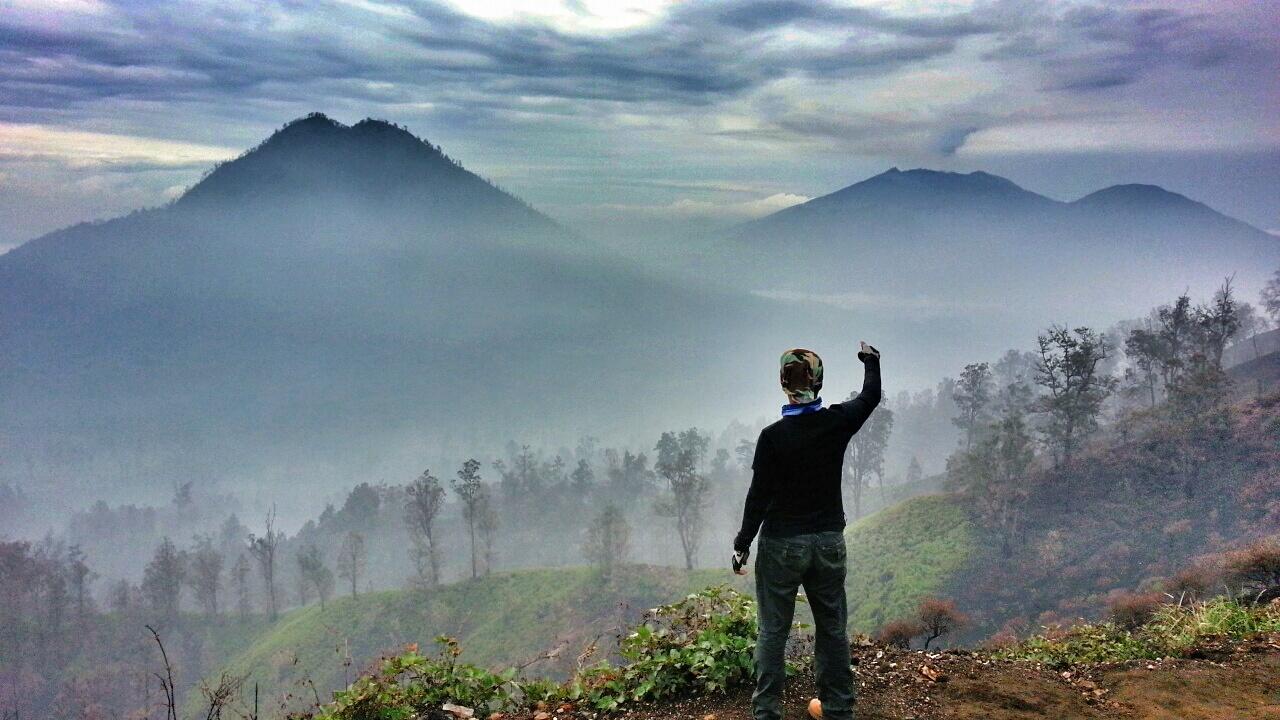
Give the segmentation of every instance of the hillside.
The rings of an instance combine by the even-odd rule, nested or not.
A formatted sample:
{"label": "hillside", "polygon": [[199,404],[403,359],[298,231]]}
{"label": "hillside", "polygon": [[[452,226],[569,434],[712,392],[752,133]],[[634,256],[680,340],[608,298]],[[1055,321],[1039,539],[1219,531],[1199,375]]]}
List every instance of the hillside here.
{"label": "hillside", "polygon": [[[1280,668],[1280,601],[1257,605],[1219,596],[1197,602],[1163,602],[1138,622],[1082,624],[993,649],[928,652],[881,644],[859,635],[851,644],[857,717],[884,720],[1000,719],[1191,718],[1210,720],[1275,717],[1280,704],[1273,691]],[[656,610],[629,631],[625,663],[586,669],[564,684],[530,683],[463,665],[449,655],[432,656],[409,647],[301,717],[322,720],[362,720],[375,717],[498,717],[536,720],[617,717],[651,720],[691,717],[749,719],[752,684],[749,671],[756,630],[753,605],[728,589],[710,589]],[[801,713],[815,692],[809,657],[802,647],[795,650],[796,670],[782,699],[788,716]]]}
{"label": "hillside", "polygon": [[619,633],[647,609],[706,586],[729,581],[732,573],[714,570],[686,571],[663,567],[628,566],[612,581],[602,583],[597,572],[587,568],[516,571],[448,585],[431,590],[382,591],[331,600],[323,610],[315,604],[291,612],[219,666],[219,670],[246,675],[260,685],[264,698],[291,706],[311,696],[308,679],[323,693],[342,688],[383,652],[395,652],[410,643],[432,653],[437,635],[455,637],[463,649],[460,660],[495,669],[528,665],[523,674],[534,677],[564,677],[572,671],[582,650],[598,639],[600,651],[591,662],[608,657]]}
{"label": "hillside", "polygon": [[977,530],[973,525],[963,504],[949,495],[930,495],[910,499],[862,519],[847,528],[848,560],[847,592],[850,630],[869,634],[891,620],[909,615],[923,597],[940,594],[950,587],[977,550]]}

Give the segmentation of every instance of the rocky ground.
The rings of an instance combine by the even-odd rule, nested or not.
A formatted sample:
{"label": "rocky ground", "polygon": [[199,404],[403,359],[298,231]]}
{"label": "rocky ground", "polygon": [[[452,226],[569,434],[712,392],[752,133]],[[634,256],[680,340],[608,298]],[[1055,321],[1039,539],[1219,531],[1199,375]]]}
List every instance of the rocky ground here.
{"label": "rocky ground", "polygon": [[[962,650],[928,653],[867,645],[856,647],[854,660],[859,688],[857,720],[1028,720],[1032,718],[1146,720],[1280,720],[1280,635],[1238,643],[1225,643],[1204,648],[1192,658],[1099,665],[1058,670],[1030,663],[998,660]],[[750,689],[743,687],[726,694],[707,695],[633,708],[616,716],[625,720],[750,720]],[[814,693],[812,675],[804,672],[791,680],[785,699],[788,720],[806,719],[805,706]],[[594,716],[566,706],[544,708],[535,720],[578,720]],[[531,716],[503,720],[534,720]]]}

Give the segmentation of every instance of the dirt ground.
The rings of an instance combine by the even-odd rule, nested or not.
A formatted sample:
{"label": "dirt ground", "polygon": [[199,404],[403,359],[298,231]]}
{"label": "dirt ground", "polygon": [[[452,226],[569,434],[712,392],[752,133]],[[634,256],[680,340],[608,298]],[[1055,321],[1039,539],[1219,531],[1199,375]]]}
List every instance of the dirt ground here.
{"label": "dirt ground", "polygon": [[[1207,648],[1195,658],[1092,666],[1061,671],[1026,663],[995,660],[965,651],[929,653],[868,646],[855,648],[854,660],[859,691],[856,713],[857,720],[1019,720],[1039,718],[1058,720],[1280,720],[1280,636]],[[743,687],[726,694],[713,694],[635,708],[614,716],[626,720],[750,720],[750,689]],[[787,720],[805,720],[805,705],[814,692],[812,675],[803,673],[791,679],[785,698]],[[543,720],[568,720],[592,715],[550,708]]]}

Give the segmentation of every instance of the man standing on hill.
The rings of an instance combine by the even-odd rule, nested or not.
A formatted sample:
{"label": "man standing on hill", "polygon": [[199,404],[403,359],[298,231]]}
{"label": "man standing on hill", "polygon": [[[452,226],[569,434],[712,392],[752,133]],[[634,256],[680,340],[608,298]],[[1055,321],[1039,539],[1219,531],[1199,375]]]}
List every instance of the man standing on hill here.
{"label": "man standing on hill", "polygon": [[819,698],[810,704],[809,715],[835,720],[853,720],[854,691],[846,624],[844,516],[841,491],[844,455],[849,442],[881,400],[880,352],[862,341],[858,355],[865,367],[863,389],[854,400],[824,408],[819,395],[824,375],[820,358],[810,350],[792,348],[781,356],[780,381],[789,402],[782,409],[782,418],[762,430],[754,450],[753,477],[746,499],[742,526],[734,542],[733,569],[743,575],[750,545],[759,530],[761,535],[755,566],[760,635],[755,649],[756,687],[753,697],[754,720],[781,720],[781,695],[785,681],[785,646],[791,627],[798,588],[803,585],[815,622],[815,668]]}

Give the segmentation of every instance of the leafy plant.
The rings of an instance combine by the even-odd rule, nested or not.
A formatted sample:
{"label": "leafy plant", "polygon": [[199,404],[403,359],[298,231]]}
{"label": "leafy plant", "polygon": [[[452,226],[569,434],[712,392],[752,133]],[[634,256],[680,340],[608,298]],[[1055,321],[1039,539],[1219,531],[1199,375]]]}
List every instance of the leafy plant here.
{"label": "leafy plant", "polygon": [[688,596],[680,602],[655,608],[647,613],[644,621],[622,640],[619,653],[629,662],[620,667],[602,664],[581,673],[568,685],[568,699],[583,700],[597,709],[611,710],[628,701],[651,701],[694,690],[720,691],[751,676],[758,627],[754,600],[726,586],[716,586]]}
{"label": "leafy plant", "polygon": [[419,653],[416,646],[409,646],[403,654],[386,658],[375,673],[362,677],[345,690],[335,693],[334,700],[317,715],[317,720],[402,720],[436,711],[446,702],[492,711],[513,709],[523,705],[525,694],[513,671],[496,673],[471,665],[456,662],[461,649],[454,638],[441,636],[436,639],[441,651],[434,657],[425,657]]}

